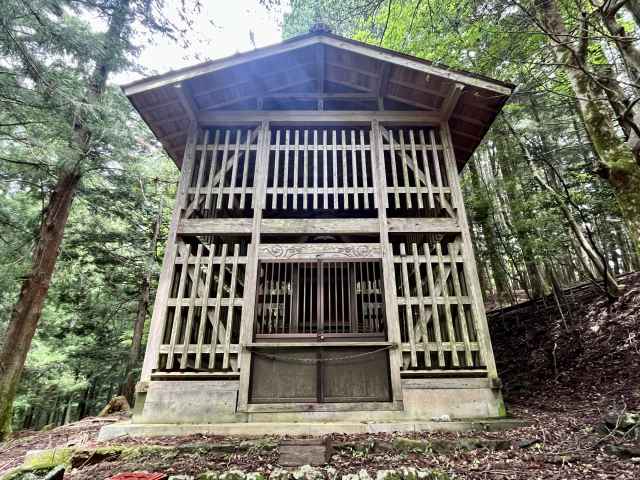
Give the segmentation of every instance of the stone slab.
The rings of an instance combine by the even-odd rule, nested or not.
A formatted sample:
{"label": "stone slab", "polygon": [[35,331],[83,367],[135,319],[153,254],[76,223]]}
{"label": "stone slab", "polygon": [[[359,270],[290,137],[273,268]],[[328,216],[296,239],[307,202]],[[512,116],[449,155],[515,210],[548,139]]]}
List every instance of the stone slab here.
{"label": "stone slab", "polygon": [[249,437],[260,437],[266,435],[317,436],[335,433],[354,434],[428,431],[429,432],[461,432],[498,431],[532,425],[528,421],[508,419],[488,419],[484,420],[461,420],[445,422],[347,422],[321,423],[317,422],[301,423],[286,423],[268,422],[201,424],[139,424],[128,422],[123,422],[106,425],[99,431],[98,441],[105,441],[124,436],[137,437],[170,436],[182,436],[196,434],[219,435]]}

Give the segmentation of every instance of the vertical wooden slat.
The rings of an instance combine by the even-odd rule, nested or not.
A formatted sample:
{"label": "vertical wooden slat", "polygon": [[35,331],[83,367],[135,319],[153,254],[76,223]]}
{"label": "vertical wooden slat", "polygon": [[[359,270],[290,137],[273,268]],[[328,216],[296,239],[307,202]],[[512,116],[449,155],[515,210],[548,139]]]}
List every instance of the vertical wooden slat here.
{"label": "vertical wooden slat", "polygon": [[419,308],[420,322],[423,338],[425,358],[426,363],[429,358],[428,363],[430,365],[430,352],[428,338],[427,320],[424,301],[423,290],[423,282],[420,270],[420,264],[417,247],[415,243],[411,244],[413,258],[414,270],[414,276],[416,284],[416,288]]}
{"label": "vertical wooden slat", "polygon": [[364,190],[364,208],[369,209],[368,179],[365,144],[364,132],[361,128],[359,132],[360,136],[360,145],[361,163],[361,167],[362,183]]}
{"label": "vertical wooden slat", "polygon": [[236,135],[236,142],[234,148],[234,152],[232,156],[231,156],[233,164],[232,165],[232,169],[229,192],[228,207],[230,209],[234,208],[234,203],[236,188],[236,181],[238,164],[240,157],[240,148],[241,130],[237,128]]}
{"label": "vertical wooden slat", "polygon": [[348,179],[348,171],[346,153],[346,134],[343,128],[341,131],[341,145],[342,167],[342,172],[343,174],[342,179],[343,201],[345,210],[349,209]]}
{"label": "vertical wooden slat", "polygon": [[424,131],[420,128],[419,135],[419,139],[421,151],[422,158],[424,167],[424,172],[425,178],[428,194],[428,202],[430,210],[435,208],[432,185],[431,173],[431,169],[429,165],[429,161],[428,154],[426,147],[426,140],[424,135]]}
{"label": "vertical wooden slat", "polygon": [[[371,173],[371,183],[373,188],[373,192],[374,208],[388,208],[388,197],[387,192],[383,190],[381,197],[383,199],[383,203],[378,203],[378,199],[379,197],[377,193],[379,188],[383,187],[379,187],[378,176],[376,173],[376,153],[374,150],[374,133],[371,128],[369,131],[369,137]],[[384,157],[379,161],[383,162],[383,173],[384,171]]]}
{"label": "vertical wooden slat", "polygon": [[445,205],[446,199],[443,190],[442,173],[440,168],[440,164],[436,142],[434,131],[433,129],[429,129],[429,135],[433,158],[437,186],[439,190],[439,194],[440,202],[441,207]]}
{"label": "vertical wooden slat", "polygon": [[318,208],[318,146],[318,133],[316,129],[313,132],[313,204],[313,210]]}
{"label": "vertical wooden slat", "polygon": [[329,191],[328,186],[328,165],[327,142],[327,129],[322,129],[323,137],[323,148],[322,152],[323,176],[323,209],[329,209],[328,198]]}
{"label": "vertical wooden slat", "polygon": [[339,208],[338,189],[338,185],[337,146],[337,140],[336,129],[334,128],[331,130],[332,134],[332,143],[331,147],[332,159],[333,188],[333,208],[337,210]]}
{"label": "vertical wooden slat", "polygon": [[218,148],[220,139],[220,130],[216,128],[214,136],[214,140],[211,163],[210,165],[209,174],[207,185],[206,197],[205,202],[205,210],[210,211],[213,207],[213,190],[215,186],[214,183],[214,178],[216,174],[216,168],[218,152]]}
{"label": "vertical wooden slat", "polygon": [[417,200],[418,208],[421,209],[423,208],[423,204],[421,188],[420,176],[419,174],[420,172],[418,164],[416,148],[415,143],[414,130],[410,128],[409,133],[410,139],[411,155],[413,163],[413,168],[414,178],[417,194]]}
{"label": "vertical wooden slat", "polygon": [[276,209],[277,205],[277,199],[278,195],[277,191],[279,184],[279,180],[280,146],[280,129],[276,129],[276,141],[274,149],[274,175],[272,185],[272,209]]}
{"label": "vertical wooden slat", "polygon": [[[405,150],[406,149],[404,141],[404,132],[401,128],[399,131],[400,153],[401,151],[400,157],[402,168],[404,187],[405,191],[407,208],[412,209],[412,203],[410,189],[410,185],[408,171],[407,162],[407,158]],[[414,173],[417,175],[417,172]]]}
{"label": "vertical wooden slat", "polygon": [[398,185],[398,179],[396,161],[396,156],[394,140],[394,133],[392,130],[388,130],[389,138],[389,145],[390,159],[392,175],[392,180],[393,184],[395,208],[398,209],[400,208],[400,199]]}
{"label": "vertical wooden slat", "polygon": [[211,244],[209,247],[209,253],[207,261],[207,270],[202,295],[202,308],[200,318],[197,340],[195,364],[194,365],[196,369],[201,368],[201,363],[202,351],[206,326],[209,320],[209,297],[211,285],[211,281],[213,277],[213,262],[215,254],[215,244]]}
{"label": "vertical wooden slat", "polygon": [[225,141],[223,149],[222,164],[220,172],[221,172],[218,185],[219,186],[217,195],[216,209],[222,209],[223,191],[225,183],[226,175],[227,165],[229,154],[230,131],[228,128],[225,132]]}
{"label": "vertical wooden slat", "polygon": [[462,299],[462,292],[457,267],[456,259],[459,255],[460,245],[458,241],[449,243],[449,254],[451,265],[451,272],[458,308],[458,317],[465,347],[465,360],[468,367],[473,367],[473,361],[470,343],[464,306]]}
{"label": "vertical wooden slat", "polygon": [[290,139],[290,130],[286,128],[285,135],[285,146],[286,144],[284,155],[284,165],[283,196],[283,209],[287,209],[288,198],[289,184],[289,161]]}
{"label": "vertical wooden slat", "polygon": [[300,131],[297,127],[294,131],[294,148],[295,146],[293,162],[294,160],[293,185],[293,209],[297,211],[298,203],[298,195],[299,173],[299,135]]}
{"label": "vertical wooden slat", "polygon": [[209,129],[205,129],[203,143],[201,152],[195,191],[194,197],[192,203],[192,205],[198,206],[200,199],[202,182],[203,182],[204,173],[206,166],[207,153],[207,149],[209,138]]}
{"label": "vertical wooden slat", "polygon": [[[432,261],[429,246],[426,242],[424,245],[426,259],[427,271],[427,278],[432,307],[431,314],[435,334],[438,353],[438,364],[441,368],[445,366],[445,362],[440,327],[439,312],[436,292],[435,287],[434,270],[433,272]],[[445,272],[441,272],[442,275]]]}
{"label": "vertical wooden slat", "polygon": [[304,175],[303,182],[303,194],[304,192],[303,201],[303,209],[307,210],[308,206],[308,146],[308,130],[304,129],[304,140],[303,163],[303,171]]}
{"label": "vertical wooden slat", "polygon": [[258,137],[254,179],[254,205],[251,235],[251,242],[248,247],[247,262],[245,270],[244,287],[244,301],[241,320],[239,342],[239,356],[238,361],[240,373],[237,407],[238,411],[242,412],[247,410],[249,395],[251,353],[246,346],[252,341],[254,332],[256,285],[259,265],[257,251],[260,240],[260,233],[263,208],[266,206],[266,195],[267,175],[270,145],[269,128],[269,121],[262,120],[258,132]]}
{"label": "vertical wooden slat", "polygon": [[358,174],[357,165],[356,146],[355,144],[356,140],[355,135],[355,131],[353,128],[350,132],[351,148],[352,178],[353,183],[354,201],[354,208],[357,209],[359,208]]}
{"label": "vertical wooden slat", "polygon": [[307,314],[306,316],[307,294],[307,290],[306,286],[307,282],[307,266],[306,261],[303,265],[303,288],[302,297],[303,301],[302,316],[303,323],[302,328],[302,333],[307,333],[306,324],[306,320]]}
{"label": "vertical wooden slat", "polygon": [[281,276],[282,272],[282,263],[278,262],[277,265],[277,279],[275,285],[275,320],[274,325],[275,323],[275,328],[274,333],[281,333],[280,326],[280,316],[281,312],[280,305],[280,294],[282,278]]}
{"label": "vertical wooden slat", "polygon": [[212,323],[212,333],[208,369],[215,369],[215,357],[216,347],[218,343],[218,334],[221,311],[221,302],[223,291],[224,280],[228,245],[225,242],[222,246],[222,250],[220,260],[220,266],[218,272],[216,298],[214,310],[214,317]]}
{"label": "vertical wooden slat", "polygon": [[232,264],[231,281],[229,289],[229,305],[227,310],[226,329],[226,333],[224,341],[223,354],[223,362],[222,367],[224,371],[229,368],[229,359],[231,339],[233,328],[233,321],[234,305],[237,282],[238,261],[239,253],[239,244],[235,244],[234,248]]}
{"label": "vertical wooden slat", "polygon": [[[406,251],[406,247],[404,243],[400,243],[400,248],[401,271],[402,275],[402,292],[405,299],[405,306],[406,326],[408,333],[411,352],[410,351],[411,359],[411,366],[417,366],[417,360],[415,339],[414,330],[412,310],[410,286],[408,273]],[[421,322],[423,317],[422,316],[420,320]]]}
{"label": "vertical wooden slat", "polygon": [[[191,332],[193,321],[194,310],[196,298],[198,297],[198,287],[201,279],[200,276],[200,269],[203,245],[200,243],[197,247],[196,260],[194,266],[193,274],[191,276],[192,284],[189,301],[186,326],[185,327],[185,333],[183,341],[183,349],[180,361],[180,368],[183,369],[187,367],[188,352],[190,344]],[[188,275],[190,269],[189,264],[185,264]]]}
{"label": "vertical wooden slat", "polygon": [[[248,179],[249,172],[248,171],[250,160],[250,155],[251,139],[253,134],[251,129],[247,129],[246,133],[245,154],[244,152],[243,167],[242,176],[241,193],[239,209],[244,209],[246,200],[246,194]],[[252,199],[254,197],[252,194]],[[255,184],[255,178],[254,181]]]}

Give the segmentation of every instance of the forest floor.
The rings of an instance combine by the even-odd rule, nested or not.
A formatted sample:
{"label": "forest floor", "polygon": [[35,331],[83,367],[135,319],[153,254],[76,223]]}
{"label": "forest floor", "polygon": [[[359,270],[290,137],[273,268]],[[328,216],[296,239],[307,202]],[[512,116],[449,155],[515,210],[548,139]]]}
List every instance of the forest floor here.
{"label": "forest floor", "polygon": [[[504,394],[510,416],[533,421],[533,425],[504,432],[463,434],[445,433],[401,435],[438,444],[442,440],[485,439],[503,440],[498,448],[459,449],[449,452],[379,449],[374,445],[389,445],[396,436],[388,434],[364,435],[334,435],[334,443],[347,442],[364,448],[342,447],[331,458],[331,470],[325,467],[324,472],[341,475],[366,470],[375,478],[375,471],[405,467],[436,468],[457,479],[640,479],[640,421],[626,433],[610,424],[630,412],[640,412],[640,277],[639,273],[624,277],[625,294],[612,304],[594,287],[582,287],[557,300],[553,297],[490,313],[490,318],[495,354],[504,384]],[[21,463],[27,450],[74,445],[89,448],[122,444],[132,448],[155,445],[170,446],[201,445],[235,441],[239,448],[223,454],[205,449],[178,449],[167,455],[168,449],[128,458],[108,456],[98,463],[86,462],[66,473],[65,478],[81,480],[107,478],[119,472],[140,470],[193,475],[210,470],[226,471],[232,468],[268,475],[278,468],[278,451],[272,448],[240,448],[239,440],[212,436],[169,437],[115,440],[102,445],[95,440],[100,426],[120,419],[113,417],[90,418],[45,432],[19,432],[10,442],[0,445],[0,474]],[[563,315],[559,314],[557,303],[562,305]]]}

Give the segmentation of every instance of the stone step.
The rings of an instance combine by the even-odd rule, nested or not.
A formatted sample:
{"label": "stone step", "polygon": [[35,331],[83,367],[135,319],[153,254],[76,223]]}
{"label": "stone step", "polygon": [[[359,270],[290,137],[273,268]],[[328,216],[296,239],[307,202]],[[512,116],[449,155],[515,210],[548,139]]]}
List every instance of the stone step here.
{"label": "stone step", "polygon": [[104,426],[100,431],[98,437],[98,441],[105,441],[124,436],[137,437],[170,436],[183,436],[196,434],[253,437],[260,437],[265,435],[320,436],[334,433],[353,434],[403,432],[467,432],[500,431],[532,425],[529,421],[513,419],[491,419],[471,420],[436,421],[372,422],[333,422],[329,423],[311,422],[288,423],[282,422],[223,423],[215,424],[139,424],[128,422],[122,422]]}

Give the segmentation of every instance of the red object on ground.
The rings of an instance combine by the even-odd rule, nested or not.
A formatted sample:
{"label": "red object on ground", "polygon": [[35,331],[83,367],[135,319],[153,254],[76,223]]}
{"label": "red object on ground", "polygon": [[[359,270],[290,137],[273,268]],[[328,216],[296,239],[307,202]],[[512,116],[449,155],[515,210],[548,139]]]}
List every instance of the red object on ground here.
{"label": "red object on ground", "polygon": [[168,476],[163,473],[157,473],[141,471],[142,472],[123,472],[109,478],[109,480],[163,480]]}

